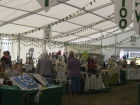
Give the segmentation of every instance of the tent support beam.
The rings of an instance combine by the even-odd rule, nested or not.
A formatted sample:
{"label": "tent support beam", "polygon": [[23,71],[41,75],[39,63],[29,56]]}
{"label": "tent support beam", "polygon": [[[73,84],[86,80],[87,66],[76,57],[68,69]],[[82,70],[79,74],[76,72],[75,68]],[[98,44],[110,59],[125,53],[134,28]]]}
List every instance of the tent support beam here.
{"label": "tent support beam", "polygon": [[[57,19],[59,18],[56,18],[44,15],[37,13],[44,10],[42,9],[44,8],[40,8],[36,10],[32,11],[27,11],[22,9],[18,9],[13,7],[3,6],[5,5],[0,5],[2,7],[3,7],[16,10],[20,11],[27,12],[27,13],[20,16],[12,19],[8,21],[1,24],[0,23],[0,27],[4,26],[5,25],[13,22],[21,19],[29,16],[35,14],[42,16],[49,17],[50,18]],[[62,4],[58,2],[56,5],[53,6],[55,6],[60,5],[58,4]],[[66,2],[70,0],[68,0],[63,1]]]}
{"label": "tent support beam", "polygon": [[[132,31],[134,30],[130,29],[124,32],[120,32],[115,34],[113,34],[113,36],[104,37],[104,39],[105,39],[118,35]],[[99,40],[101,39],[94,41],[95,42],[101,41]]]}
{"label": "tent support beam", "polygon": [[17,59],[20,58],[20,53],[21,47],[20,49],[20,44],[21,40],[20,42],[20,36],[18,34],[17,39],[18,43],[17,44],[18,49],[17,50]]}
{"label": "tent support beam", "polygon": [[[38,28],[37,27],[26,25],[14,23],[11,22],[13,22],[17,19],[18,20],[26,17],[34,14],[46,17],[59,20],[59,19],[54,17],[48,16],[42,14],[36,13],[41,11],[44,9],[41,8],[31,12],[29,11],[24,10],[11,7],[0,5],[2,7],[3,7],[7,8],[21,11],[26,12],[27,12],[28,15],[26,16],[27,15],[22,16],[22,15],[13,20],[14,19],[12,19],[8,21],[4,21],[6,22],[0,21],[0,22],[4,22],[1,24],[0,25],[1,28],[3,26],[10,23],[16,25],[28,27],[34,28]],[[88,11],[95,11],[100,9],[111,5],[115,3],[110,2],[109,3],[102,5],[98,7],[94,8]],[[81,16],[87,13],[88,12],[83,12],[85,13],[79,14],[78,16],[72,17],[74,18],[80,16]],[[82,25],[73,22],[65,21],[70,23],[73,24],[77,25],[80,26]],[[65,2],[69,1],[70,0],[66,0]],[[59,2],[58,4],[60,4]]]}
{"label": "tent support beam", "polygon": [[[85,35],[77,37],[79,38],[73,39],[66,41],[67,42],[75,41],[76,40],[80,39],[82,38],[80,37],[85,38],[87,37],[98,33],[102,31],[98,31],[96,32],[95,32]],[[118,27],[116,26],[112,26],[114,27],[110,27],[103,30],[104,31],[105,31]]]}
{"label": "tent support beam", "polygon": [[[93,11],[86,10],[82,8],[76,6],[68,3],[57,0],[56,1],[64,4],[75,8],[81,10],[86,11],[84,12],[89,13],[95,16],[97,16],[106,20],[108,20],[106,18],[102,16],[92,12]],[[114,23],[114,22],[113,21],[113,23]]]}
{"label": "tent support beam", "polygon": [[[79,9],[91,14],[95,16],[97,16],[106,20],[109,20],[107,19],[103,16],[97,14],[88,10],[86,10],[82,8],[78,7],[68,3],[57,0],[55,0],[66,5]],[[116,24],[115,21],[111,20],[108,21],[112,22]],[[132,27],[128,27],[128,28],[133,29]],[[113,1],[112,3],[114,3]]]}
{"label": "tent support beam", "polygon": [[103,31],[101,31],[101,56],[103,53],[103,46],[102,48],[103,44]]}
{"label": "tent support beam", "polygon": [[115,58],[117,55],[117,51],[116,53],[117,49],[117,36],[119,35],[115,35]]}
{"label": "tent support beam", "polygon": [[[0,26],[3,26],[10,23],[11,24],[22,26],[34,28],[39,28],[37,27],[26,25],[19,24],[15,23],[11,23],[13,22],[18,19],[18,20],[22,18],[26,17],[26,15],[22,16],[20,16],[14,19],[8,20],[10,21],[4,21],[6,22],[0,21],[4,23],[0,24]],[[57,19],[59,18],[56,18],[44,15],[43,15],[36,12],[42,11],[41,8],[32,12],[23,10],[21,9],[19,9],[11,7],[0,5],[1,6],[7,8],[13,9],[21,11],[28,12],[27,14],[30,16],[30,15],[35,14],[47,17],[55,19],[59,20]],[[88,11],[95,11],[100,9],[111,5],[115,3],[110,2],[110,3],[105,4],[98,7],[94,8]],[[85,26],[75,23],[67,21],[65,22],[69,22],[69,23],[84,27],[85,27]],[[76,17],[86,14],[86,12],[83,13],[77,16]],[[52,30],[54,32],[60,33],[63,34],[63,32],[60,32]],[[68,0],[64,1],[63,3],[67,1],[70,1]],[[97,30],[99,29],[94,29]],[[60,4],[59,2],[58,4]]]}

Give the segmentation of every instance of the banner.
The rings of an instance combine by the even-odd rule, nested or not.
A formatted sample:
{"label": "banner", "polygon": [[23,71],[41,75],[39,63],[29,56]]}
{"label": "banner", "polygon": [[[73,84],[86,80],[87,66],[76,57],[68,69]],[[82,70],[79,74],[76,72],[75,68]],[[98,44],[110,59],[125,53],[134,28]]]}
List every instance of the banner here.
{"label": "banner", "polygon": [[129,26],[132,21],[132,12],[133,0],[115,0],[115,18],[114,16],[115,20],[115,23],[118,25],[121,30],[123,30],[127,27]]}
{"label": "banner", "polygon": [[52,6],[56,4],[56,0],[37,0],[37,1],[43,9],[47,12]]}
{"label": "banner", "polygon": [[129,41],[133,42],[136,42],[136,36],[131,36],[131,40]]}
{"label": "banner", "polygon": [[140,0],[135,0],[134,3],[134,29],[136,33],[140,35]]}

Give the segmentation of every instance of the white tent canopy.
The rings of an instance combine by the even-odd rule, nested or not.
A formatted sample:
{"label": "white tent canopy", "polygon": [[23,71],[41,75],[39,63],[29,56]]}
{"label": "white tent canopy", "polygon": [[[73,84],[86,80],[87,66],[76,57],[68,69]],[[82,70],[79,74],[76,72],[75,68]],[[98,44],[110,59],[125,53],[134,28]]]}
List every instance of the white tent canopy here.
{"label": "white tent canopy", "polygon": [[[55,2],[51,8],[46,13],[45,11],[39,4],[36,0],[1,0],[0,3],[0,31],[1,35],[3,34],[18,35],[26,37],[31,38],[43,39],[43,31],[44,27],[43,26],[51,25],[52,30],[51,34],[51,38],[50,40],[59,42],[72,43],[78,43],[78,44],[82,43],[90,45],[101,45],[101,43],[104,45],[114,44],[114,36],[118,35],[117,42],[124,40],[122,39],[126,39],[135,34],[135,33],[132,28],[133,24],[130,25],[125,31],[121,32],[117,26],[114,21],[114,1],[112,0],[55,0]],[[21,54],[21,56],[26,55],[27,50],[23,50],[24,54]],[[12,55],[17,56],[17,55],[14,50]],[[52,26],[52,23],[56,23],[54,24]],[[41,47],[40,51],[43,48]],[[126,35],[126,33],[128,34],[130,35]],[[36,56],[39,56],[39,52],[38,55]],[[22,44],[21,47],[23,47]],[[49,44],[48,47],[50,47]],[[94,40],[97,39],[99,40]]]}

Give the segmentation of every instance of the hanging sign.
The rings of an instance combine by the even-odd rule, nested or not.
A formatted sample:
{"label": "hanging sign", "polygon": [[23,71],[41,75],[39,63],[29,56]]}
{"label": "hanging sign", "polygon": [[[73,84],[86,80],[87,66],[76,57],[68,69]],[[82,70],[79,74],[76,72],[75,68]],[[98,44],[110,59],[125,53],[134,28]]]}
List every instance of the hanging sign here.
{"label": "hanging sign", "polygon": [[132,12],[133,0],[115,0],[115,21],[117,25],[118,25],[121,30],[123,30],[127,27],[129,26],[132,21]]}
{"label": "hanging sign", "polygon": [[37,1],[43,9],[47,12],[52,6],[56,4],[56,0],[37,0]]}
{"label": "hanging sign", "polygon": [[48,26],[45,30],[44,28],[44,33],[43,38],[46,39],[50,39],[51,37],[51,26]]}
{"label": "hanging sign", "polygon": [[134,3],[134,29],[136,32],[136,33],[140,35],[140,0],[135,0]]}
{"label": "hanging sign", "polygon": [[136,36],[131,36],[131,40],[129,41],[133,42],[136,42]]}

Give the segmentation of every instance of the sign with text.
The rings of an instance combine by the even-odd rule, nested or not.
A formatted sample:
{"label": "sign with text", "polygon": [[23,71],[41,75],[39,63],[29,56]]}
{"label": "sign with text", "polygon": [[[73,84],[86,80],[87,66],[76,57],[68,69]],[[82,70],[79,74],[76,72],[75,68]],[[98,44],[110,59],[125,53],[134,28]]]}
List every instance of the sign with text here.
{"label": "sign with text", "polygon": [[56,0],[37,0],[37,1],[43,9],[47,12],[52,6],[56,4]]}
{"label": "sign with text", "polygon": [[140,35],[140,0],[135,0],[134,3],[134,22],[133,20],[134,25],[134,29],[136,32],[136,33]]}
{"label": "sign with text", "polygon": [[132,21],[132,12],[133,0],[115,0],[115,21],[117,25],[118,25],[121,30],[123,30],[127,28],[130,24]]}
{"label": "sign with text", "polygon": [[[115,21],[117,25],[118,25],[121,30],[123,30],[127,28],[130,24],[131,22],[132,24],[132,14],[133,16],[133,25],[134,23],[133,28],[134,29],[136,33],[140,35],[140,0],[115,0]],[[133,13],[132,11],[134,9]],[[131,8],[133,7],[133,9]]]}

